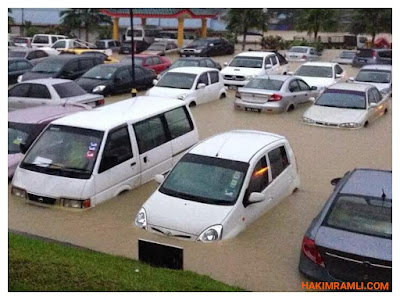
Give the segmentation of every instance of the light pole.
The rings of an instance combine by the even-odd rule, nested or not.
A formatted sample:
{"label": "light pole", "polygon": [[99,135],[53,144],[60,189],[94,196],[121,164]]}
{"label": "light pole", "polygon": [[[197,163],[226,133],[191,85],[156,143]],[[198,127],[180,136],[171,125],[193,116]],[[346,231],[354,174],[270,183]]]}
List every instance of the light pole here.
{"label": "light pole", "polygon": [[130,20],[131,38],[131,50],[132,76],[132,89],[131,91],[132,97],[136,97],[137,92],[135,86],[135,73],[134,54],[134,40],[133,21],[133,10],[131,7],[130,12]]}

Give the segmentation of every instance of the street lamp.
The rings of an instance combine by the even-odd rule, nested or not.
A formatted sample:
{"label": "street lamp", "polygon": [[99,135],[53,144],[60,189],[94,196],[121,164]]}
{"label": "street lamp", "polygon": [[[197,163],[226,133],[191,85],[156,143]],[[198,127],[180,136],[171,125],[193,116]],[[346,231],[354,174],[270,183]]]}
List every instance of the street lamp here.
{"label": "street lamp", "polygon": [[136,86],[135,81],[135,73],[134,54],[134,40],[133,21],[133,10],[131,7],[130,12],[130,19],[131,37],[131,54],[132,72],[132,87],[131,91],[132,97],[136,97],[137,91],[135,87]]}

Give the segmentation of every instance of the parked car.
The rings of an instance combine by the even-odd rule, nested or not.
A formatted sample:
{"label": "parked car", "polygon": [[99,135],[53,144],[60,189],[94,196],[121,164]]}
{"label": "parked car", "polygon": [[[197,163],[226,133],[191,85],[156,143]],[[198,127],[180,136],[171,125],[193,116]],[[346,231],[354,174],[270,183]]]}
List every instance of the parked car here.
{"label": "parked car", "polygon": [[318,60],[320,55],[316,49],[316,48],[304,46],[293,46],[286,52],[285,57],[288,61],[313,61]]}
{"label": "parked car", "polygon": [[121,46],[121,42],[116,40],[108,39],[104,39],[102,40],[96,41],[95,46],[96,44],[97,49],[110,49],[113,51],[111,52],[119,53]]}
{"label": "parked car", "polygon": [[157,55],[164,56],[165,54],[178,52],[180,50],[179,49],[176,43],[172,41],[157,41],[152,44],[144,51],[141,53],[144,54]]}
{"label": "parked car", "polygon": [[[136,54],[134,58],[134,61],[135,65],[143,66],[145,68],[153,70],[158,74],[166,70],[171,66],[171,62],[168,58],[155,55],[140,54]],[[125,56],[121,61],[121,62],[126,63],[131,63],[132,60],[130,56]]]}
{"label": "parked car", "polygon": [[[67,39],[60,39],[52,45],[49,47],[42,47],[42,49],[52,55],[57,55],[61,53],[62,51],[79,49],[80,50],[84,51],[86,49],[92,49],[96,48],[95,44],[93,44],[83,40],[75,38],[70,39],[66,38]],[[108,50],[100,50],[98,51],[109,52],[106,54],[111,55],[112,51],[107,49]]]}
{"label": "parked car", "polygon": [[54,120],[70,114],[90,108],[91,107],[75,104],[73,105],[67,105],[39,107],[32,107],[13,111],[8,113],[8,178],[12,178],[17,167],[23,156],[20,149],[21,145],[27,149],[28,149],[35,139],[50,122]]}
{"label": "parked car", "polygon": [[355,129],[368,126],[372,122],[388,112],[388,95],[382,95],[376,87],[372,85],[366,84],[339,83],[331,86],[324,91],[316,101],[303,115],[303,121],[305,124],[335,128],[344,128]]}
{"label": "parked car", "polygon": [[390,49],[358,49],[355,56],[353,60],[352,66],[355,67],[361,67],[365,65],[372,64],[392,64],[392,50]]}
{"label": "parked car", "polygon": [[354,51],[342,51],[340,55],[335,59],[332,61],[335,63],[349,65],[351,65],[356,54],[356,52]]}
{"label": "parked car", "polygon": [[[91,69],[84,74],[80,78],[76,80],[76,83],[86,91],[90,93],[100,94],[106,96],[119,93],[130,92],[133,87],[132,70],[132,66],[124,63],[119,63],[115,64],[107,64],[99,65]],[[153,86],[153,80],[157,77],[154,71],[139,66],[135,66],[135,88],[147,88]]]}
{"label": "parked car", "polygon": [[28,60],[34,65],[35,65],[41,61],[45,58],[49,56],[50,55],[46,52],[40,49],[24,48],[18,48],[9,52],[8,55],[9,58],[24,58]]}
{"label": "parked car", "polygon": [[220,70],[222,69],[220,64],[212,59],[207,57],[182,57],[177,60],[171,64],[171,66],[166,70],[160,73],[159,76],[160,77],[164,74],[169,70],[180,67],[203,67],[214,68]]}
{"label": "parked car", "polygon": [[12,84],[17,82],[17,78],[32,68],[33,68],[33,65],[27,60],[23,58],[8,58],[8,84]]}
{"label": "parked car", "polygon": [[[333,84],[341,82],[345,82],[348,78],[347,71],[343,69],[340,65],[336,63],[324,62],[306,62],[299,67],[294,74],[296,76],[300,78],[306,82],[310,86],[316,86],[320,92]],[[290,75],[294,73],[289,72]]]}
{"label": "parked car", "polygon": [[285,137],[270,133],[257,131],[234,130],[216,135],[199,143],[186,153],[164,180],[164,175],[157,175],[155,178],[161,185],[142,206],[135,219],[135,225],[141,228],[160,235],[194,241],[209,242],[233,238],[261,216],[297,189],[300,183],[295,157],[291,147]]}
{"label": "parked car", "polygon": [[79,112],[51,122],[44,132],[33,143],[15,172],[12,182],[11,193],[33,204],[39,202],[43,205],[67,207],[77,209],[93,207],[125,191],[133,189],[153,179],[156,174],[168,172],[191,146],[198,142],[199,135],[190,111],[181,101],[171,99],[167,101],[163,98],[139,96],[89,111]]}
{"label": "parked car", "polygon": [[366,83],[371,84],[378,88],[381,93],[391,95],[392,91],[392,65],[367,65],[362,67],[356,77],[356,78],[350,76],[349,81],[356,83]]}
{"label": "parked car", "polygon": [[35,79],[44,78],[52,78],[75,79],[79,77],[83,74],[90,69],[95,66],[103,63],[103,60],[99,57],[88,55],[83,56],[79,55],[60,55],[56,56],[47,58],[40,62],[29,71],[22,75],[18,78],[18,82]]}
{"label": "parked car", "polygon": [[28,37],[14,37],[13,40],[14,44],[19,47],[30,48],[31,48],[31,46],[32,38]]}
{"label": "parked car", "polygon": [[79,55],[89,55],[93,57],[97,57],[101,59],[105,64],[114,63],[118,63],[119,61],[111,56],[104,52],[104,50],[92,49],[69,49],[65,50],[61,50],[60,55],[66,55],[70,54]]}
{"label": "parked car", "polygon": [[331,181],[335,188],[328,200],[318,215],[313,220],[304,237],[301,248],[299,267],[300,272],[310,279],[320,282],[371,282],[389,283],[391,290],[392,276],[392,171],[368,169],[356,169],[351,172],[347,172],[343,178],[336,178]]}
{"label": "parked car", "polygon": [[241,88],[236,92],[234,106],[237,109],[260,112],[279,112],[290,111],[296,108],[300,104],[309,102],[311,97],[317,97],[318,93],[315,87],[311,87],[301,79],[293,76],[285,75],[262,75],[251,80],[248,84]]}
{"label": "parked car", "polygon": [[286,75],[288,72],[288,63],[281,64],[281,62],[278,58],[277,54],[273,52],[259,51],[251,51],[247,52],[243,52],[235,56],[233,60],[229,64],[225,62],[226,67],[221,72],[224,80],[224,84],[231,88],[237,89],[237,87],[244,86],[252,79],[257,76],[266,74],[271,75]]}
{"label": "parked car", "polygon": [[[134,43],[134,49],[135,49],[134,53],[139,53],[145,51],[149,46],[149,44],[145,41],[139,41],[135,40]],[[131,54],[132,52],[131,42],[130,40],[128,41],[123,42],[119,52],[119,54]]]}
{"label": "parked car", "polygon": [[226,55],[230,55],[234,54],[234,46],[225,39],[223,38],[202,38],[195,40],[187,46],[180,49],[180,56],[211,56]]}
{"label": "parked car", "polygon": [[224,98],[226,97],[226,92],[221,75],[218,70],[209,68],[197,67],[185,67],[181,68],[175,68],[167,72],[161,77],[159,81],[155,80],[155,86],[147,91],[146,95],[153,96],[180,99],[190,106],[194,106],[211,101]]}
{"label": "parked car", "polygon": [[63,35],[43,34],[37,34],[33,36],[32,43],[31,42],[32,48],[48,47],[51,47],[57,40],[62,39],[67,39],[68,37]]}
{"label": "parked car", "polygon": [[102,105],[104,104],[104,97],[97,95],[89,94],[73,81],[64,79],[55,79],[50,78],[46,79],[40,79],[25,81],[16,85],[9,89],[8,94],[8,107],[9,111],[36,106],[60,105],[68,103],[78,103],[90,105],[91,107]]}

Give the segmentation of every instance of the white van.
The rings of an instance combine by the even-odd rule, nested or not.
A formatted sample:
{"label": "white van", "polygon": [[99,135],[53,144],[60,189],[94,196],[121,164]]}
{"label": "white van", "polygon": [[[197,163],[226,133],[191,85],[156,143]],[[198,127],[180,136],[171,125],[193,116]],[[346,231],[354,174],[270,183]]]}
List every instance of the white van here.
{"label": "white van", "polygon": [[164,180],[164,175],[157,175],[155,179],[162,184],[143,205],[135,219],[135,225],[143,229],[162,235],[188,240],[205,242],[232,238],[299,187],[300,181],[297,169],[295,156],[286,138],[275,134],[259,131],[236,130],[216,135],[197,144],[186,154],[181,159]]}
{"label": "white van", "polygon": [[60,39],[66,39],[69,37],[62,35],[42,34],[37,34],[33,36],[32,42],[31,44],[32,48],[46,47],[50,47],[51,46]]}
{"label": "white van", "polygon": [[[159,35],[162,30],[162,28],[158,26],[150,25],[147,25],[143,26],[134,26],[133,29],[133,37],[135,41],[144,41],[148,43],[148,44],[152,44]],[[125,34],[125,41],[130,41],[132,38],[132,34],[131,29],[132,28],[128,27]]]}
{"label": "white van", "polygon": [[32,203],[78,208],[86,208],[93,207],[106,200],[116,196],[124,191],[132,189],[153,179],[155,175],[169,171],[191,146],[198,142],[199,138],[198,132],[190,111],[182,101],[155,97],[140,96],[110,105],[61,118],[49,124],[29,149],[16,171],[12,183],[12,194],[23,198]]}

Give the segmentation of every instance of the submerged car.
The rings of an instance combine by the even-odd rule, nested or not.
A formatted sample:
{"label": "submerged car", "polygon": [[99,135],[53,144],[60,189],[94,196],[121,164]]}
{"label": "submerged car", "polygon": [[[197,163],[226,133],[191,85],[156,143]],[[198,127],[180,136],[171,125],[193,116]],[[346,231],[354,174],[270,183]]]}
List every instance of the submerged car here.
{"label": "submerged car", "polygon": [[366,84],[339,83],[332,86],[324,91],[310,108],[306,110],[303,116],[303,123],[310,125],[321,126],[333,128],[343,128],[354,129],[366,127],[373,121],[388,112],[388,95],[382,95],[375,86]]}
{"label": "submerged car", "polygon": [[211,37],[209,38],[203,38],[197,39],[192,42],[188,46],[181,48],[179,52],[180,56],[209,56],[226,55],[230,55],[234,54],[235,48],[234,50],[234,45],[224,38],[219,38]]}
{"label": "submerged car", "polygon": [[356,77],[356,78],[350,76],[349,81],[356,83],[367,83],[373,85],[378,88],[381,93],[391,95],[392,91],[392,65],[367,65],[362,67]]}
{"label": "submerged car", "polygon": [[318,94],[316,87],[311,87],[301,79],[294,76],[284,75],[263,75],[253,79],[245,86],[236,92],[234,106],[236,109],[240,109],[248,111],[265,112],[279,112],[290,111],[296,108],[300,104],[309,102],[311,97],[316,97]]}
{"label": "submerged car", "polygon": [[194,241],[209,242],[233,238],[274,206],[288,196],[299,187],[300,182],[293,151],[285,137],[270,133],[258,131],[235,130],[216,135],[199,143],[185,154],[167,176],[159,175],[155,178],[161,185],[142,206],[135,219],[135,225],[151,232],[166,236]]}
{"label": "submerged car", "polygon": [[365,65],[376,64],[387,64],[391,65],[392,63],[392,49],[358,49],[352,63],[353,68],[354,67],[361,67]]}
{"label": "submerged car", "polygon": [[293,46],[286,52],[285,57],[288,61],[313,61],[319,59],[319,55],[317,50],[315,48],[306,46]]}
{"label": "submerged car", "polygon": [[171,41],[157,41],[149,46],[146,50],[141,53],[142,54],[158,55],[163,56],[166,54],[171,53],[177,52],[180,50],[179,49],[175,42]]}
{"label": "submerged car", "polygon": [[219,63],[208,57],[182,57],[172,63],[170,67],[166,70],[160,73],[159,76],[161,76],[167,72],[167,71],[175,68],[184,67],[201,67],[214,68],[220,70],[221,70],[221,66]]}
{"label": "submerged car", "polygon": [[336,187],[319,214],[313,220],[304,237],[301,248],[299,271],[307,277],[319,282],[373,282],[388,283],[391,287],[392,277],[392,171],[368,169],[356,169],[351,172],[347,172],[343,178],[337,178],[330,181]]}
{"label": "submerged car", "polygon": [[335,59],[332,61],[339,64],[342,64],[351,65],[356,54],[356,52],[354,51],[342,51],[340,55]]}

